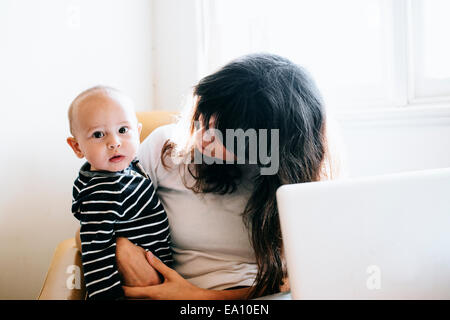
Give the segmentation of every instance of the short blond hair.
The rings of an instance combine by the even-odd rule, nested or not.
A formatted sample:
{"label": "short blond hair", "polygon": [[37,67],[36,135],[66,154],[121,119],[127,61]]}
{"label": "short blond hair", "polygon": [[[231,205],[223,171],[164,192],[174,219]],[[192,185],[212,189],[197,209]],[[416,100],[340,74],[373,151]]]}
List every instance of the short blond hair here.
{"label": "short blond hair", "polygon": [[86,98],[90,96],[95,93],[99,92],[107,95],[113,98],[122,100],[125,100],[121,98],[125,98],[130,103],[132,103],[131,99],[124,94],[120,91],[112,87],[102,85],[98,85],[89,88],[85,90],[75,97],[75,98],[70,105],[68,111],[68,116],[70,132],[74,137],[74,124],[73,126],[74,118],[74,111],[79,104]]}

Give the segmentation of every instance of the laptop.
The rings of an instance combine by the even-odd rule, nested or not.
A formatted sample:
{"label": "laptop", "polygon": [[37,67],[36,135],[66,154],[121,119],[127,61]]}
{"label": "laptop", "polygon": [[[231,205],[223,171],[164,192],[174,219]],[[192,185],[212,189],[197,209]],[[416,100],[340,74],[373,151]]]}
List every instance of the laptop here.
{"label": "laptop", "polygon": [[285,185],[279,188],[276,194],[289,276],[292,299],[450,299],[450,168],[342,180]]}

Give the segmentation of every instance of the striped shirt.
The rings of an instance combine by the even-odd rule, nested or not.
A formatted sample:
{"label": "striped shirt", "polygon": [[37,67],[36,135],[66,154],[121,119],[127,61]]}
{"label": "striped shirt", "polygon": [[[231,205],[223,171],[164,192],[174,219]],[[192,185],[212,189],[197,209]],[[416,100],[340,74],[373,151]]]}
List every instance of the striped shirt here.
{"label": "striped shirt", "polygon": [[115,257],[116,243],[116,237],[126,237],[133,243],[151,252],[165,263],[171,265],[172,259],[168,219],[164,209],[157,196],[152,182],[148,177],[137,160],[134,160],[127,169],[119,172],[91,171],[89,163],[85,163],[80,170],[78,178],[74,182],[73,190],[72,213],[80,222],[80,234],[82,250],[82,263],[88,299],[114,299],[124,297]]}

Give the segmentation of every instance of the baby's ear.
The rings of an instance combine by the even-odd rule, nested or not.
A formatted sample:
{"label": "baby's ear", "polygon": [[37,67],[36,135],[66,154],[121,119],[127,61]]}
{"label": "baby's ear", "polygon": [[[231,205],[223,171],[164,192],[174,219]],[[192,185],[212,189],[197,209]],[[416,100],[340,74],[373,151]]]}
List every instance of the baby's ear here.
{"label": "baby's ear", "polygon": [[139,137],[140,137],[142,129],[142,123],[137,122],[139,123],[137,125],[138,133]]}
{"label": "baby's ear", "polygon": [[80,148],[79,144],[74,137],[68,137],[66,140],[69,145],[72,149],[78,158],[84,158],[84,155]]}

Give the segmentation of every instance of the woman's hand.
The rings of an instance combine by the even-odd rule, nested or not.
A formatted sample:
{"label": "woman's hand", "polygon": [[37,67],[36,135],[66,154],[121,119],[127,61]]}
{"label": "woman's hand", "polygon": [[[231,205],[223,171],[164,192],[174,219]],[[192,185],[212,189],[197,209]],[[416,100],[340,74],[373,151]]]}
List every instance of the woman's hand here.
{"label": "woman's hand", "polygon": [[127,238],[119,237],[116,241],[116,257],[117,267],[122,280],[122,283],[127,286],[139,287],[160,284],[161,282],[158,274],[147,261],[145,251],[142,247],[137,246],[130,242]]}
{"label": "woman's hand", "polygon": [[183,278],[174,270],[167,266],[150,252],[146,252],[146,257],[151,266],[159,272],[164,278],[163,284],[141,287],[136,287],[122,286],[126,297],[130,298],[163,300],[181,300],[190,299],[195,300],[210,299],[213,297],[208,297],[208,290],[202,289],[193,285]]}

